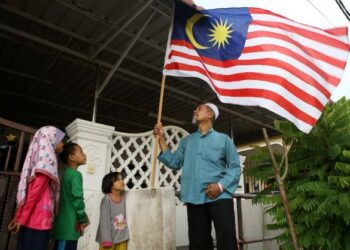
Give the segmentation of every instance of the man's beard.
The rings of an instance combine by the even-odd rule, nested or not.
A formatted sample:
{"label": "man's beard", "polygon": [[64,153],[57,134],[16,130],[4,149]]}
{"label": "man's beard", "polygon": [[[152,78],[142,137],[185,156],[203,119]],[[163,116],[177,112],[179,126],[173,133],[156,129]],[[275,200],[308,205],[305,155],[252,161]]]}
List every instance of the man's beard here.
{"label": "man's beard", "polygon": [[196,125],[198,121],[197,120],[194,115],[192,118],[192,124]]}

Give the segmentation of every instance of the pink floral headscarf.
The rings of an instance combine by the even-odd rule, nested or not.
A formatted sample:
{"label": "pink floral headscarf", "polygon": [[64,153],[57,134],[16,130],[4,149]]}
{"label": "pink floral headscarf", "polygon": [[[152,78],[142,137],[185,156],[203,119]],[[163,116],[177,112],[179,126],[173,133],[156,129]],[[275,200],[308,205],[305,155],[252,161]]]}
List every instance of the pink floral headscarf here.
{"label": "pink floral headscarf", "polygon": [[58,168],[57,159],[55,151],[55,148],[58,143],[61,142],[65,134],[60,130],[55,127],[51,126],[46,126],[39,129],[35,134],[31,143],[29,147],[23,167],[18,188],[17,195],[17,200],[18,208],[22,206],[26,200],[28,184],[35,178],[37,173],[44,174],[51,178],[51,182],[52,198],[54,199],[55,207],[56,211],[58,207],[59,195],[59,187]]}

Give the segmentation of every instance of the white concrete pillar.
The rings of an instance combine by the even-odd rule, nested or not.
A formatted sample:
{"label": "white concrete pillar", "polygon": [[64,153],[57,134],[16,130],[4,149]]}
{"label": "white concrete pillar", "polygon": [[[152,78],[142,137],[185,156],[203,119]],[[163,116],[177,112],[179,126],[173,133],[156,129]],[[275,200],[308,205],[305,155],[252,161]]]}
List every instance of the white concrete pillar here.
{"label": "white concrete pillar", "polygon": [[98,225],[100,204],[101,198],[103,197],[101,189],[101,185],[103,176],[110,171],[111,146],[112,136],[115,129],[114,127],[83,120],[79,119],[75,119],[71,124],[66,127],[66,131],[72,142],[78,143],[82,148],[87,157],[86,165],[80,166],[78,170],[83,174],[83,181],[84,195],[86,207],[86,211],[90,219],[91,224],[86,230],[84,236],[79,239],[78,249],[91,250],[98,249],[98,245],[95,241],[95,238]]}
{"label": "white concrete pillar", "polygon": [[126,195],[127,221],[130,233],[130,239],[128,243],[128,250],[176,250],[176,231],[175,218],[176,214],[175,197],[175,193],[173,187],[159,187],[154,189],[143,189],[127,190]]}

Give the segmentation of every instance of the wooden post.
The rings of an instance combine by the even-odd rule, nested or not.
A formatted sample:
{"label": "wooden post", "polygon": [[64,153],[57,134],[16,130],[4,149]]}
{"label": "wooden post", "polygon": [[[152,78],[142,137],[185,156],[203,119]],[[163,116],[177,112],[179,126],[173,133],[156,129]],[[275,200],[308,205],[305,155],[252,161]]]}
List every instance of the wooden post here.
{"label": "wooden post", "polygon": [[[152,169],[151,174],[151,188],[154,188],[155,184],[156,165],[157,160],[158,148],[158,139],[159,141],[158,135],[155,140],[154,150],[153,155]],[[164,90],[165,86],[165,82],[166,76],[164,75],[162,76],[161,89],[160,94],[158,111],[157,124],[161,122],[162,110],[163,104]]]}
{"label": "wooden post", "polygon": [[[266,128],[263,128],[263,133],[266,143],[272,162],[272,164],[275,176],[278,186],[280,194],[283,204],[287,221],[289,227],[292,243],[294,250],[299,250],[298,244],[297,241],[297,237],[294,226],[291,214],[289,207],[287,195],[285,191],[284,184],[284,178],[281,177],[280,172],[280,168],[277,163],[273,153],[267,133]],[[286,157],[286,155],[289,152],[284,152]],[[284,150],[286,150],[285,147]],[[286,164],[288,164],[287,161]]]}

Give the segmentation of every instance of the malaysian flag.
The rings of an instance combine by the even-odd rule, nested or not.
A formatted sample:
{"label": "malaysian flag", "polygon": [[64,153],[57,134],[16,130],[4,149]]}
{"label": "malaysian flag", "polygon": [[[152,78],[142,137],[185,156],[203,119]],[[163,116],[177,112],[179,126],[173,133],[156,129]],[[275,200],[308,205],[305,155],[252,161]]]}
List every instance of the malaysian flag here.
{"label": "malaysian flag", "polygon": [[180,2],[176,1],[171,35],[168,45],[163,73],[167,75],[186,77],[197,77],[208,83],[221,102],[241,105],[258,106],[263,107],[283,117],[292,122],[302,131],[308,133],[319,118],[332,93],[339,83],[344,70],[349,52],[349,44],[346,27],[342,27],[324,30],[296,22],[267,10],[256,8],[233,8],[198,10]]}

